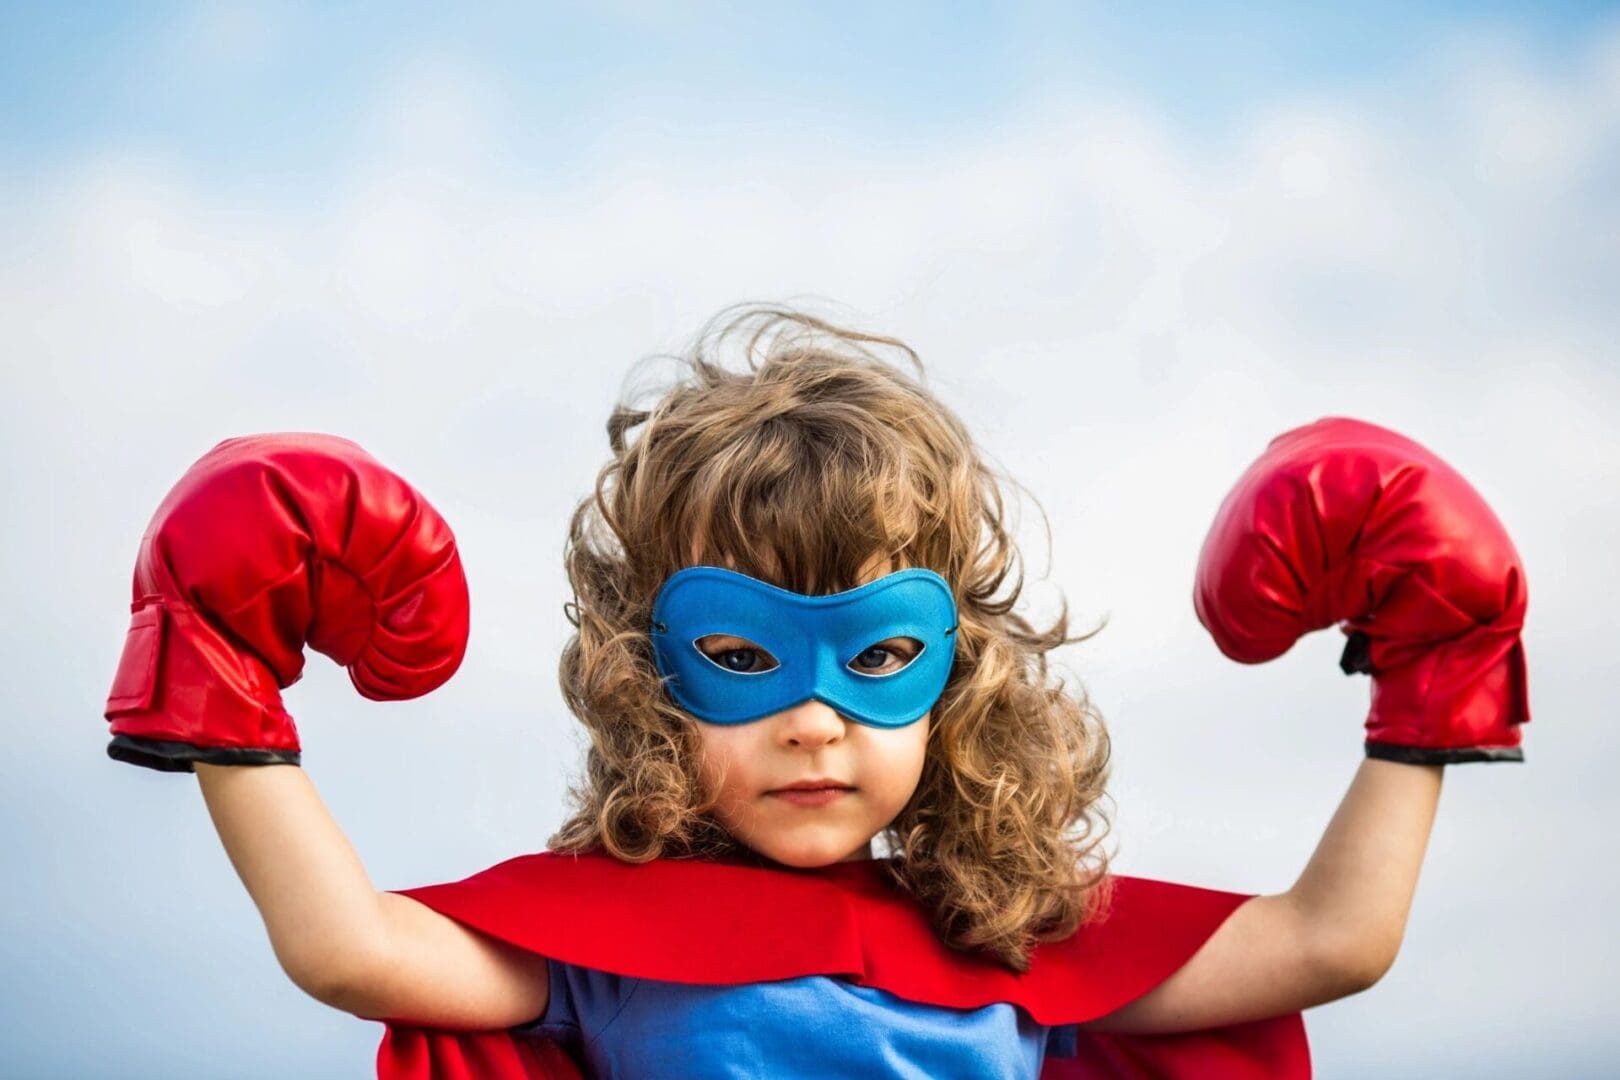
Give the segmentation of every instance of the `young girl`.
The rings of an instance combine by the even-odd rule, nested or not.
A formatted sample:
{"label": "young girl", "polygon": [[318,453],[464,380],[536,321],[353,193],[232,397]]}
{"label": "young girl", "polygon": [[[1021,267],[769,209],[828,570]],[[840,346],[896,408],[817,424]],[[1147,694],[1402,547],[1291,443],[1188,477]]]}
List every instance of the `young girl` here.
{"label": "young girl", "polygon": [[[1309,1068],[1299,1011],[1373,986],[1397,953],[1447,763],[1520,759],[1518,725],[1528,720],[1520,630],[1526,602],[1523,572],[1504,530],[1469,485],[1423,447],[1375,425],[1333,418],[1280,435],[1227,496],[1201,552],[1194,598],[1200,618],[1227,654],[1249,663],[1279,655],[1304,633],[1340,622],[1349,638],[1342,667],[1374,676],[1365,759],[1307,868],[1287,893],[1255,897],[1113,875],[1102,845],[1110,744],[1097,711],[1048,675],[1047,653],[1069,642],[1067,612],[1037,628],[1015,610],[1023,583],[999,488],[959,418],[878,350],[905,346],[788,311],[748,308],[699,341],[682,380],[648,408],[617,407],[607,423],[612,457],[572,517],[566,560],[574,597],[560,673],[566,702],[592,738],[573,812],[547,846],[454,884],[379,893],[309,782],[280,692],[300,677],[305,644],[339,661],[369,699],[426,694],[454,674],[467,645],[468,593],[450,529],[420,494],[354,444],[328,435],[282,434],[227,440],[195,464],[160,506],[140,545],[129,634],[107,707],[114,759],[197,775],[214,823],[291,979],[323,1003],[389,1024],[377,1063],[382,1076],[1306,1076]],[[733,371],[718,356],[737,340],[748,364]]]}

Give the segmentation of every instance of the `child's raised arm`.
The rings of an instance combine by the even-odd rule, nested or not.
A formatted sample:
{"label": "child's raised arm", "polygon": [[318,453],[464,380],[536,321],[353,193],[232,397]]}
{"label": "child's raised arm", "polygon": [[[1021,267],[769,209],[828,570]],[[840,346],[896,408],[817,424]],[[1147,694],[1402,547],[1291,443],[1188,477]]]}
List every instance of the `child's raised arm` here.
{"label": "child's raised arm", "polygon": [[304,769],[292,765],[218,766],[198,763],[195,769],[209,812],[230,859],[261,914],[276,957],[297,986],[322,1002],[364,1017],[408,1019],[430,1027],[501,1028],[529,1021],[543,1013],[549,1000],[546,959],[482,935],[403,896],[374,889],[358,856],[329,813]]}
{"label": "child's raised arm", "polygon": [[1437,804],[1444,765],[1522,759],[1520,726],[1530,720],[1521,632],[1528,592],[1520,559],[1500,521],[1467,481],[1431,451],[1395,432],[1356,420],[1330,417],[1274,438],[1223,501],[1200,553],[1194,597],[1197,614],[1225,654],[1244,663],[1263,662],[1285,653],[1302,634],[1340,623],[1348,637],[1340,668],[1372,675],[1372,705],[1366,720],[1365,761],[1300,879],[1284,895],[1255,897],[1239,907],[1183,968],[1147,995],[1095,1024],[1099,1030],[1170,1031],[1292,1012],[1369,987],[1389,969],[1398,951]]}
{"label": "child's raised arm", "polygon": [[1159,1032],[1192,1030],[1291,1013],[1357,993],[1374,985],[1392,966],[1400,946],[1438,802],[1443,767],[1365,759],[1303,873],[1285,894],[1255,896],[1238,907],[1184,966],[1150,992],[1109,1015],[1082,1026],[1098,1031]]}
{"label": "child's raised arm", "polygon": [[432,691],[456,672],[468,637],[468,592],[453,536],[445,522],[417,491],[349,440],[321,434],[289,433],[227,439],[197,461],[161,502],[142,538],[134,572],[131,622],[105,711],[113,734],[107,753],[116,760],[168,772],[195,771],[225,849],[264,917],[277,957],[298,985],[325,1002],[366,1015],[470,1026],[503,1026],[534,1018],[546,1002],[545,961],[512,952],[403,897],[378,893],[300,767],[299,737],[279,693],[302,675],[305,644],[343,664],[360,694],[376,700],[413,698]]}

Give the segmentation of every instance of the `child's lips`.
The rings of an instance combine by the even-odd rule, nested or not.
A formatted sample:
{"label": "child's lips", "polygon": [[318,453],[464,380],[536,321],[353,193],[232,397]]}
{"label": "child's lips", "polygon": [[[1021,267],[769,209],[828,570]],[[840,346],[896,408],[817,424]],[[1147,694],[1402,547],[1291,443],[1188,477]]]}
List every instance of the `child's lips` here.
{"label": "child's lips", "polygon": [[840,787],[819,787],[812,788],[780,789],[767,794],[799,806],[815,807],[828,805],[853,792],[854,788]]}

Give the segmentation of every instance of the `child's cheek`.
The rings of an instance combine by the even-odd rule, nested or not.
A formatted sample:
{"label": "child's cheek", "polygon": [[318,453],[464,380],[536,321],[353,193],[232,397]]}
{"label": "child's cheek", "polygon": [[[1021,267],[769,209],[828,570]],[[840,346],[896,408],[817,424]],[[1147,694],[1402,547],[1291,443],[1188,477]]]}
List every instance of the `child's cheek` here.
{"label": "child's cheek", "polygon": [[702,737],[699,770],[705,799],[727,803],[738,797],[740,788],[745,785],[748,774],[747,749],[741,726],[733,727],[702,725],[700,729]]}

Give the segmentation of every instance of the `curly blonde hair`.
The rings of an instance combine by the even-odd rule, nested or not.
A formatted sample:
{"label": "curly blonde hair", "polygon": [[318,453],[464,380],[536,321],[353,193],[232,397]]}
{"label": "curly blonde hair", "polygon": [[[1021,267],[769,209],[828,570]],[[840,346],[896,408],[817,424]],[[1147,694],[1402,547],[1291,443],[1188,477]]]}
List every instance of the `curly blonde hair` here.
{"label": "curly blonde hair", "polygon": [[[666,695],[654,662],[649,630],[653,600],[664,579],[690,562],[692,537],[705,537],[705,558],[804,594],[843,591],[873,554],[934,570],[954,586],[959,620],[954,667],[936,704],[920,781],[911,801],[880,835],[895,857],[885,861],[891,879],[926,907],[939,938],[954,949],[986,952],[1017,972],[1027,970],[1033,943],[1066,938],[1108,904],[1105,797],[1111,741],[1083,688],[1073,697],[1048,674],[1047,652],[1095,635],[1068,636],[1067,602],[1051,625],[1039,630],[1014,610],[1024,583],[1020,556],[1008,529],[998,475],[984,464],[962,422],[923,385],[921,360],[899,340],[840,327],[801,312],[774,306],[739,305],[715,317],[680,362],[686,374],[645,409],[621,400],[606,423],[612,456],[572,515],[564,559],[574,595],[564,612],[574,628],[558,667],[565,700],[590,734],[583,785],[570,783],[571,816],[547,842],[552,851],[603,850],[624,861],[748,854],[714,819],[698,778],[699,736],[689,716]],[[748,370],[730,370],[719,357],[739,340]],[[917,379],[883,359],[877,348],[894,349],[916,368]]]}

